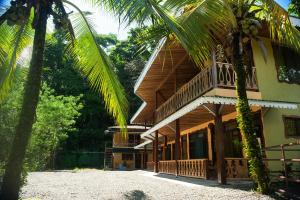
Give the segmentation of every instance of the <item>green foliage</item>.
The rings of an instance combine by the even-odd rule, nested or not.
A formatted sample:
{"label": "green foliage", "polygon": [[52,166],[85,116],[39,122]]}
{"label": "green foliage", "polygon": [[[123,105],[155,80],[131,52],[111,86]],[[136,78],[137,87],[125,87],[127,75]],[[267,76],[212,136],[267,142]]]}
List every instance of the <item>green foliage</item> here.
{"label": "green foliage", "polygon": [[[73,96],[55,96],[52,89],[51,89],[44,83],[37,110],[36,120],[34,124],[30,145],[27,151],[26,158],[26,165],[24,166],[23,175],[26,174],[27,170],[32,171],[45,169],[50,159],[54,154],[61,142],[67,139],[68,133],[75,131],[74,126],[76,118],[80,115],[79,111],[82,107],[80,100],[80,96],[75,97]],[[11,147],[15,132],[16,123],[18,122],[19,115],[22,102],[22,98],[24,87],[23,87],[26,75],[26,69],[19,68],[17,77],[13,80],[16,82],[10,93],[5,100],[0,106],[0,137],[2,138],[0,141],[0,176],[2,176],[4,172],[4,166],[7,160]]]}
{"label": "green foliage", "polygon": [[[21,104],[20,103],[22,99],[23,89],[22,91],[23,85],[23,81],[20,80],[24,80],[26,74],[20,70],[17,70],[17,75],[15,79],[15,83],[9,94],[0,105],[0,139],[1,137],[0,144],[0,176],[3,176],[4,172],[5,165],[9,154],[13,138],[16,124],[18,120],[18,117]],[[16,81],[16,78],[20,79]]]}
{"label": "green foliage", "polygon": [[300,1],[298,0],[291,0],[288,10],[290,14],[296,16],[300,18]]}
{"label": "green foliage", "polygon": [[143,28],[138,28],[130,30],[127,40],[122,41],[118,41],[115,46],[112,46],[109,51],[109,56],[115,67],[118,75],[119,79],[124,87],[126,92],[127,98],[130,103],[128,121],[132,117],[140,105],[141,103],[140,99],[134,94],[134,85],[144,67],[146,62],[149,58],[154,48],[156,41],[148,41],[143,39],[145,39],[143,34],[150,28],[145,27]]}
{"label": "green foliage", "polygon": [[[61,146],[60,153],[62,156],[66,155],[70,151],[74,152],[89,151],[104,151],[104,130],[109,126],[114,124],[114,122],[110,115],[106,112],[103,100],[96,92],[89,88],[87,80],[83,77],[81,73],[76,70],[76,64],[74,57],[63,53],[67,47],[63,39],[63,33],[58,31],[52,35],[49,35],[45,50],[43,79],[54,91],[55,95],[70,95],[75,96],[82,95],[81,100],[83,107],[80,111],[80,115],[76,120],[75,126],[76,128],[75,132],[70,133],[68,138]],[[66,165],[66,167],[71,166],[71,164]],[[59,165],[59,167],[64,167],[63,165]],[[77,165],[75,161],[73,165]]]}
{"label": "green foliage", "polygon": [[115,119],[118,124],[124,128],[121,130],[125,130],[127,122],[127,110],[128,104],[127,100],[125,96],[125,92],[112,68],[113,65],[103,49],[96,43],[95,32],[93,29],[92,24],[82,11],[75,5],[68,1],[64,2],[70,5],[78,12],[71,16],[70,18],[73,23],[74,33],[76,37],[76,41],[72,42],[67,51],[72,56],[79,58],[75,60],[77,69],[82,73],[87,80],[91,88],[95,91],[102,94],[103,99],[105,103],[105,107],[112,115]]}
{"label": "green foliage", "polygon": [[40,96],[40,99],[37,110],[37,118],[35,123],[34,123],[32,136],[28,151],[28,158],[27,162],[30,170],[43,170],[49,162],[49,159],[53,157],[58,147],[61,142],[67,139],[69,133],[75,131],[74,127],[76,118],[81,114],[79,112],[82,108],[82,104],[78,102],[80,101],[80,97],[68,96],[54,96],[53,93],[55,92],[44,84],[42,88],[42,92]]}
{"label": "green foliage", "polygon": [[[104,151],[104,130],[106,130],[107,126],[114,125],[114,121],[105,111],[103,99],[91,89],[88,86],[87,80],[83,78],[82,74],[75,70],[77,63],[74,57],[63,53],[67,46],[64,42],[62,32],[59,31],[48,37],[45,52],[43,79],[54,91],[56,95],[71,95],[76,96],[82,94],[82,99],[83,107],[80,111],[80,115],[76,120],[75,126],[76,128],[76,133],[70,133],[68,138],[62,145],[57,160],[58,168],[77,166],[83,165],[85,163],[79,163],[75,154],[91,151],[95,152]],[[126,96],[130,102],[130,112],[128,121],[140,104],[140,99],[133,93],[133,89],[135,82],[149,57],[154,46],[154,42],[150,43],[144,44],[143,50],[141,54],[136,53],[141,49],[141,35],[145,29],[136,28],[130,31],[127,40],[121,41],[117,40],[115,35],[111,34],[105,35],[98,35],[95,37],[98,44],[102,46],[108,54],[111,61],[115,68],[113,69],[117,74],[120,81],[124,86],[126,91]],[[64,159],[70,162],[63,162]]]}

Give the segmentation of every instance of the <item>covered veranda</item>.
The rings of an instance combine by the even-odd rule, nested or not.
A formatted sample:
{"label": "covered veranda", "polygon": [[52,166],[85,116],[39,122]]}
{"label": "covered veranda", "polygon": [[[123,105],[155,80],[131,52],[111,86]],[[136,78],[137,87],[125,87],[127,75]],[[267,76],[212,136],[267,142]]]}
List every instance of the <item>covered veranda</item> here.
{"label": "covered veranda", "polygon": [[[236,122],[236,114],[235,110],[236,98],[230,97],[206,96],[202,96],[193,101],[167,117],[142,134],[141,138],[145,140],[142,144],[136,146],[135,149],[142,149],[151,146],[153,150],[153,159],[147,161],[147,169],[153,169],[155,172],[173,174],[179,176],[185,176],[208,179],[217,179],[219,183],[226,183],[226,179],[234,179],[243,180],[248,179],[248,166],[247,161],[244,157],[241,148],[241,137]],[[293,103],[250,99],[249,103],[254,114],[255,132],[258,140],[258,144],[264,147],[264,141],[262,125],[262,116],[270,109],[275,109],[279,108],[288,109],[296,109],[297,105]]]}

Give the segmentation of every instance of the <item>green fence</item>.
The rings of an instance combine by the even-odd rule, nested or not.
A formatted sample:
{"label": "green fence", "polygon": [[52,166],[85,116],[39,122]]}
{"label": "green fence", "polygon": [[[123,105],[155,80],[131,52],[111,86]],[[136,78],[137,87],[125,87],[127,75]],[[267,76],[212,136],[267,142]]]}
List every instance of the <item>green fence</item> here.
{"label": "green fence", "polygon": [[59,152],[56,154],[55,165],[55,169],[61,170],[64,169],[85,168],[93,168],[102,169],[104,166],[104,152]]}

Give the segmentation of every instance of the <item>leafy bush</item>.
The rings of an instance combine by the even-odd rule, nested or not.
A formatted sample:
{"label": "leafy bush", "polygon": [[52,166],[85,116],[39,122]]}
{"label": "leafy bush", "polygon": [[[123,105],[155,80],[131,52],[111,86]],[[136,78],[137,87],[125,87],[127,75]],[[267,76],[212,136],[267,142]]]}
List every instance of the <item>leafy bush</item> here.
{"label": "leafy bush", "polygon": [[[33,128],[31,139],[27,150],[26,159],[23,169],[23,181],[28,171],[32,171],[43,170],[50,166],[51,161],[60,143],[66,139],[68,133],[74,131],[74,126],[76,118],[81,114],[79,112],[82,107],[80,100],[81,96],[55,96],[54,91],[45,84],[43,84],[37,109],[36,118]],[[17,123],[22,101],[23,88],[23,84],[25,80],[26,74],[24,69],[19,69],[14,86],[4,102],[0,103],[0,178],[4,172],[4,167],[8,157],[15,131],[15,127]]]}

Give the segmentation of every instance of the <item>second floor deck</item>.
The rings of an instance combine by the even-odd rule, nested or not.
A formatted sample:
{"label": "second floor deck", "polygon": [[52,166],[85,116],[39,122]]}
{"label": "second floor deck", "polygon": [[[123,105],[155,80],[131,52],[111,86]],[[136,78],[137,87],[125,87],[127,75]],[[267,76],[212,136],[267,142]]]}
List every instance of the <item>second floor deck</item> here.
{"label": "second floor deck", "polygon": [[[209,91],[215,88],[231,89],[235,89],[235,82],[236,78],[234,70],[233,65],[229,63],[219,62],[213,62],[213,64],[203,69],[195,76],[181,87],[169,98],[163,103],[155,110],[155,123],[159,122],[194,100],[204,95]],[[246,89],[252,91],[258,91],[258,86],[256,76],[256,68],[254,67],[249,68],[248,66],[244,66],[246,75]]]}

